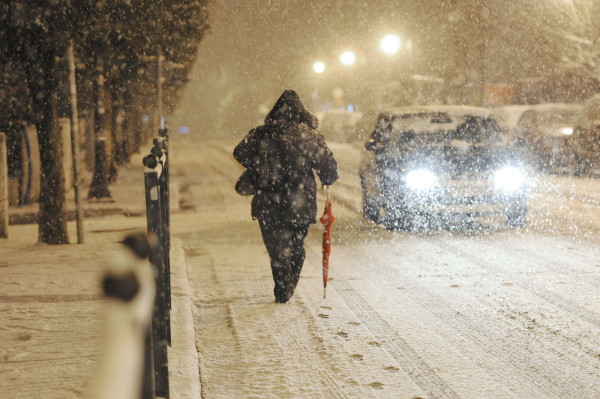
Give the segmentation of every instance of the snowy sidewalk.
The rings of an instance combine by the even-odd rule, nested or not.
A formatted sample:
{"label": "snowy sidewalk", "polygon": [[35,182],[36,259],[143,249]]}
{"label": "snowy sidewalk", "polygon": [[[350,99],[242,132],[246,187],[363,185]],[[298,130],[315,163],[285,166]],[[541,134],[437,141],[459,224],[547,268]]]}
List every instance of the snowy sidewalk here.
{"label": "snowy sidewalk", "polygon": [[[130,233],[146,231],[145,202],[143,179],[142,154],[136,154],[129,164],[120,169],[117,181],[109,186],[113,201],[101,202],[86,200],[87,186],[82,191],[84,214],[84,244],[77,244],[75,221],[68,222],[70,244],[57,246],[37,244],[37,224],[26,224],[37,215],[37,205],[10,209],[9,238],[0,240],[0,311],[2,322],[0,329],[0,385],[3,397],[18,398],[78,398],[83,396],[101,350],[102,321],[107,300],[103,297],[100,282],[107,265],[124,250],[121,240]],[[172,307],[172,346],[169,350],[170,398],[200,398],[200,388],[197,353],[195,348],[193,324],[184,252],[180,241],[173,238],[171,251]],[[172,176],[171,188],[172,200],[176,198],[176,185]],[[68,208],[73,211],[73,195],[71,191]],[[171,211],[178,211],[171,205]]]}

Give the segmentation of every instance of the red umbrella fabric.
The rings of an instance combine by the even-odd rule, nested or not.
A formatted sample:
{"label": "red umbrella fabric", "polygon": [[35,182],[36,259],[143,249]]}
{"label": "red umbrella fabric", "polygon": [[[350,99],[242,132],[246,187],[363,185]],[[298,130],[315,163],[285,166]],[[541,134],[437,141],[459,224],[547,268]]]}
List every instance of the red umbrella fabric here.
{"label": "red umbrella fabric", "polygon": [[329,198],[329,192],[327,187],[325,187],[326,196],[327,196],[324,212],[319,221],[324,225],[323,241],[322,245],[323,249],[323,258],[322,262],[323,272],[324,298],[326,297],[326,289],[328,277],[329,267],[329,258],[331,250],[331,231],[332,225],[335,219],[332,213],[332,204]]}

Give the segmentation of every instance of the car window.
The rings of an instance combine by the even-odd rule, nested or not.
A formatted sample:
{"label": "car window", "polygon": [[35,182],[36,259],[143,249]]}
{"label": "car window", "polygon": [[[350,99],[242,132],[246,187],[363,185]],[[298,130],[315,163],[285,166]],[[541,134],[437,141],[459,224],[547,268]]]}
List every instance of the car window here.
{"label": "car window", "polygon": [[530,129],[534,127],[536,123],[536,112],[531,110],[523,113],[523,114],[519,120],[517,126],[526,129]]}
{"label": "car window", "polygon": [[483,140],[492,143],[502,142],[502,130],[499,126],[497,122],[492,118],[482,118],[482,122],[484,134],[485,136]]}
{"label": "car window", "polygon": [[577,123],[580,114],[576,111],[566,110],[561,111],[559,110],[555,110],[550,112],[546,112],[538,114],[538,125],[547,125],[572,124]]}

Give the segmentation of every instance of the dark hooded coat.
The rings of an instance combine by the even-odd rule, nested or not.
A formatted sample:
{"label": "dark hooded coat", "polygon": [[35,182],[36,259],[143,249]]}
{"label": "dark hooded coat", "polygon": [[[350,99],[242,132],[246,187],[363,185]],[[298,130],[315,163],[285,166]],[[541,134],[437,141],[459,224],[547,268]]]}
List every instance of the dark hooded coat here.
{"label": "dark hooded coat", "polygon": [[259,171],[252,203],[252,218],[265,221],[274,220],[285,223],[302,225],[316,222],[317,212],[317,187],[313,170],[316,171],[322,185],[332,185],[338,178],[337,163],[321,134],[316,130],[318,123],[316,118],[305,109],[295,91],[285,90],[265,119],[265,124],[251,130],[247,135],[236,147],[233,154],[236,160],[247,168]]}

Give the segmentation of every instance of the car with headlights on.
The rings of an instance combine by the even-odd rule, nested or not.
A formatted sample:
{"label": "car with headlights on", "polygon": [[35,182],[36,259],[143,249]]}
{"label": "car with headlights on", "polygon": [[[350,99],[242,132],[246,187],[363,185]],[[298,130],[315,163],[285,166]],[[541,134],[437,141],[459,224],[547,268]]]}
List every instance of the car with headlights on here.
{"label": "car with headlights on", "polygon": [[457,216],[462,219],[501,213],[507,225],[513,227],[526,224],[527,206],[526,193],[527,175],[523,164],[487,108],[460,106],[423,105],[392,108],[380,113],[375,128],[365,146],[367,153],[360,169],[364,216],[368,219],[384,225],[389,229],[411,229],[423,227],[441,226]]}

